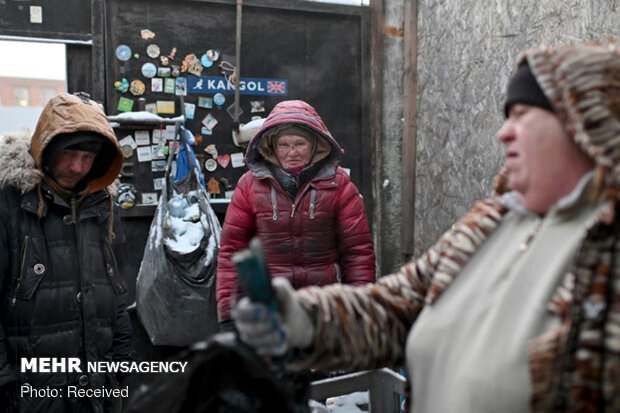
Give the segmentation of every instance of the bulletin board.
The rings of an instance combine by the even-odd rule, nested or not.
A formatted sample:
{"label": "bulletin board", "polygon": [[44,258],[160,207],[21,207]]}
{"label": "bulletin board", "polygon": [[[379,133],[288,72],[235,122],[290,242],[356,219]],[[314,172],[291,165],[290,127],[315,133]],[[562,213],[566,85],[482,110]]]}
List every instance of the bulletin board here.
{"label": "bulletin board", "polygon": [[[234,121],[230,114],[234,100],[234,84],[228,84],[229,69],[235,65],[236,1],[109,0],[106,4],[106,108],[109,115],[142,109],[155,112],[162,117],[186,116],[185,126],[198,139],[193,148],[201,163],[206,181],[216,182],[220,191],[212,196],[216,199],[228,198],[241,175],[247,171],[246,166],[238,162],[246,148],[235,145],[232,136]],[[367,8],[344,6],[335,7],[306,1],[244,1],[241,43],[241,69],[240,122],[244,124],[257,117],[265,117],[279,101],[294,99],[305,100],[316,108],[331,132],[346,151],[341,166],[350,169],[352,178],[368,202],[371,198],[370,171],[370,137],[367,123],[369,79],[368,74]],[[183,70],[183,61],[187,61],[188,71]],[[146,182],[153,179],[149,176],[143,177]]]}

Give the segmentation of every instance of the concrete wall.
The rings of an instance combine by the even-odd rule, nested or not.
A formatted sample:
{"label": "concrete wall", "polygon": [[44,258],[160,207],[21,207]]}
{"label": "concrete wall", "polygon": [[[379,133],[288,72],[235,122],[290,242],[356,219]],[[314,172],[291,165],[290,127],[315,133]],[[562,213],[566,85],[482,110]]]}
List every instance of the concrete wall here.
{"label": "concrete wall", "polygon": [[[503,120],[502,110],[505,86],[514,68],[515,58],[522,49],[542,44],[570,43],[582,40],[605,37],[620,38],[620,1],[616,0],[418,0],[418,91],[415,227],[415,256],[419,255],[427,248],[478,199],[491,192],[493,178],[503,163],[503,149],[494,137]],[[379,240],[381,274],[397,269],[403,258],[399,253],[400,179],[401,159],[399,145],[402,134],[401,114],[402,102],[397,101],[403,90],[395,92],[402,83],[393,79],[402,74],[402,67],[388,66],[401,64],[402,48],[397,50],[398,41],[386,32],[384,36],[385,48],[384,105],[382,166],[376,174],[379,204],[374,212],[382,216]],[[383,0],[385,12],[401,10],[405,0]],[[403,17],[391,15],[391,25],[402,25]],[[386,189],[379,186],[384,179],[391,179]]]}

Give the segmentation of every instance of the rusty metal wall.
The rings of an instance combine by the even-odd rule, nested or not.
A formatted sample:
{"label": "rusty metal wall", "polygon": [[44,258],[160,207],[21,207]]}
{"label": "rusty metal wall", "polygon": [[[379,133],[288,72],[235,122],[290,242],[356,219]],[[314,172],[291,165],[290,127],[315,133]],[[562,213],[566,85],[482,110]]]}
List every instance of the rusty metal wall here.
{"label": "rusty metal wall", "polygon": [[[491,192],[493,178],[503,162],[503,149],[494,137],[503,120],[502,109],[505,86],[514,67],[515,58],[522,49],[542,44],[568,43],[603,37],[620,38],[620,0],[567,0],[559,2],[552,0],[418,0],[418,109],[415,223],[415,256],[427,248],[478,199]],[[398,181],[401,160],[395,138],[402,129],[399,116],[390,109],[403,106],[389,89],[398,87],[398,82],[385,78],[384,121],[385,140],[382,169],[377,174],[376,180],[390,179],[391,183]],[[403,258],[398,256],[399,186],[391,185],[381,189],[382,209],[385,216],[381,226],[382,273],[393,270]],[[394,9],[408,0],[384,0],[386,9]],[[398,68],[386,68],[390,78],[399,76]],[[387,57],[388,63],[398,64],[398,57]],[[386,55],[397,52],[386,47]]]}

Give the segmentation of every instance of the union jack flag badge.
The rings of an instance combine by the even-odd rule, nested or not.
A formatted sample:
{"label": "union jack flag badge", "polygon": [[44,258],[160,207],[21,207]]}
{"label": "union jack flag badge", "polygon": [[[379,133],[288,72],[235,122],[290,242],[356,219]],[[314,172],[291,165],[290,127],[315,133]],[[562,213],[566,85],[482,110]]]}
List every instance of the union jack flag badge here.
{"label": "union jack flag badge", "polygon": [[284,81],[267,81],[267,93],[272,94],[282,94],[282,95],[286,94],[286,82]]}

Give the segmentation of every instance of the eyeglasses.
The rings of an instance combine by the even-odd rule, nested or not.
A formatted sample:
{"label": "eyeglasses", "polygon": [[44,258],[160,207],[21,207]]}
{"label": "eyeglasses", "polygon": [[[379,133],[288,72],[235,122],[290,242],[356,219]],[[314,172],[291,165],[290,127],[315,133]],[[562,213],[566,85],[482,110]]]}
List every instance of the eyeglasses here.
{"label": "eyeglasses", "polygon": [[294,150],[296,150],[299,152],[303,151],[309,148],[310,144],[309,142],[305,141],[301,142],[298,142],[293,144],[277,143],[276,148],[279,153],[286,154]]}

